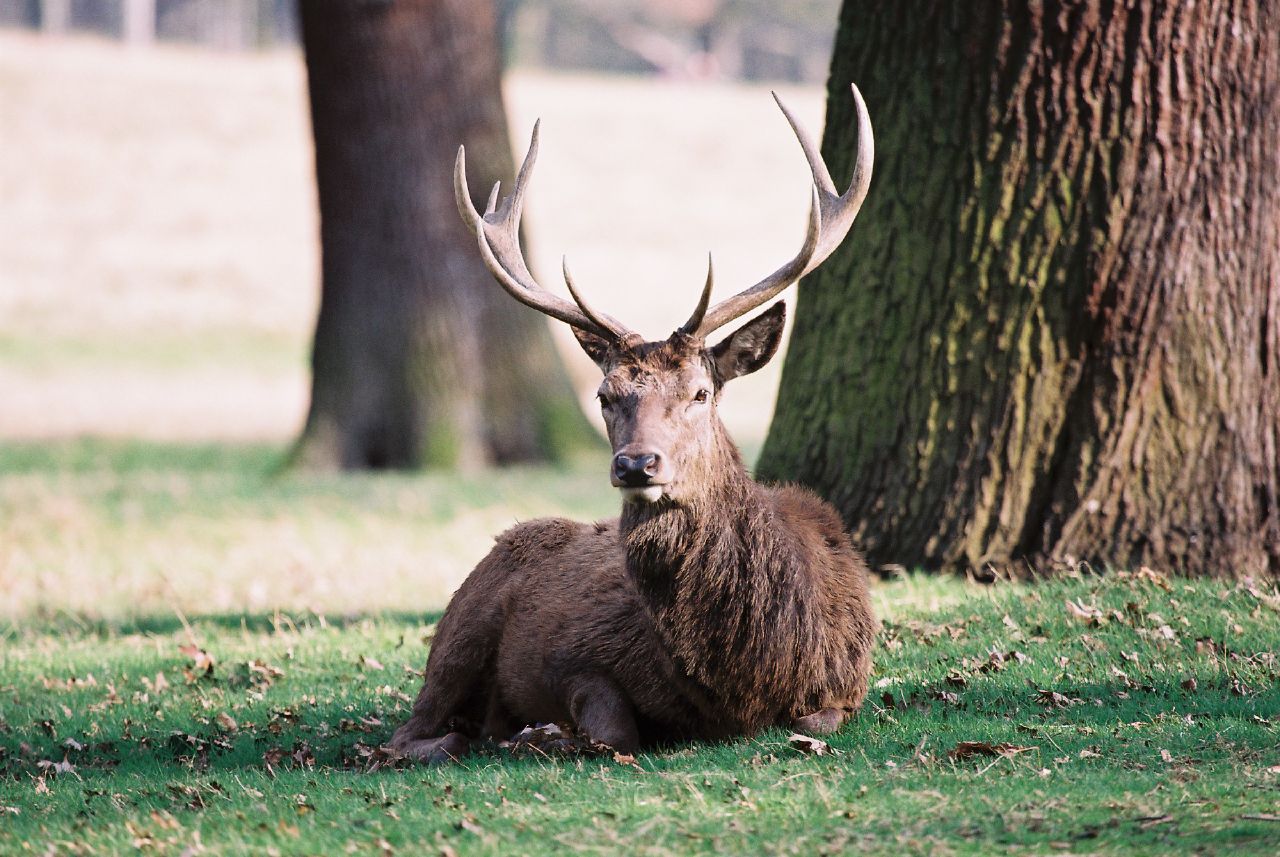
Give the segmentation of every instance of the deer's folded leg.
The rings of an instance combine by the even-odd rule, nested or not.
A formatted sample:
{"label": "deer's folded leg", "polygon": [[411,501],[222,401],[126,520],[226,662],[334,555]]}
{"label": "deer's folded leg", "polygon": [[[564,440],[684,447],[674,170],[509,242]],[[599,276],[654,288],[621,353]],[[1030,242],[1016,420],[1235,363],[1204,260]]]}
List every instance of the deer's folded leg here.
{"label": "deer's folded leg", "polygon": [[576,727],[594,741],[605,744],[622,753],[633,753],[638,749],[639,735],[632,703],[612,679],[598,674],[576,677],[568,683],[570,688],[570,713]]}
{"label": "deer's folded leg", "polygon": [[402,743],[397,749],[407,757],[429,764],[443,764],[459,761],[470,752],[471,743],[469,738],[461,732],[451,732],[443,736],[435,738],[413,740]]}

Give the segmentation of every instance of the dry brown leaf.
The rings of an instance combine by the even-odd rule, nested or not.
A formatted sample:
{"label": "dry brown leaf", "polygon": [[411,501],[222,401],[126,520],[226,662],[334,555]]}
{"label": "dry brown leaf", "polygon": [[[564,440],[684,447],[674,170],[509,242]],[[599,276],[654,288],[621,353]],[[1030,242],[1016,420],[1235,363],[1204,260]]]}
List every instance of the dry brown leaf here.
{"label": "dry brown leaf", "polygon": [[401,766],[409,759],[389,745],[373,746],[358,742],[353,747],[356,758],[351,760],[354,764],[357,760],[362,765],[366,773],[372,773],[384,767],[392,768]]}
{"label": "dry brown leaf", "polygon": [[1037,691],[1037,701],[1048,706],[1061,708],[1065,708],[1082,703],[1081,699],[1069,697],[1057,691],[1046,689],[1041,689]]}
{"label": "dry brown leaf", "polygon": [[1171,591],[1171,587],[1168,578],[1163,574],[1153,570],[1145,566],[1141,566],[1135,576],[1138,579],[1147,581],[1167,592]]}
{"label": "dry brown leaf", "polygon": [[264,752],[263,757],[263,763],[269,773],[274,774],[274,768],[279,766],[286,754],[284,750],[280,748],[271,748]]}
{"label": "dry brown leaf", "polygon": [[1095,627],[1103,624],[1103,613],[1099,608],[1091,606],[1085,605],[1075,600],[1068,599],[1065,603],[1068,614],[1090,626]]}
{"label": "dry brown leaf", "polygon": [[641,769],[634,755],[620,753],[615,751],[613,755],[614,762],[620,765]]}
{"label": "dry brown leaf", "polygon": [[275,679],[284,676],[283,669],[256,659],[246,662],[246,670],[251,682],[261,685],[270,686],[274,683]]}
{"label": "dry brown leaf", "polygon": [[792,733],[787,739],[788,745],[804,754],[821,756],[830,753],[830,746],[822,740],[796,733]]}
{"label": "dry brown leaf", "polygon": [[203,676],[211,676],[215,667],[215,659],[205,650],[190,642],[179,647],[179,652],[193,660],[192,670],[184,671],[191,680]]}
{"label": "dry brown leaf", "polygon": [[37,762],[37,767],[41,769],[43,775],[48,775],[57,776],[75,773],[76,767],[65,757],[61,762],[55,762],[45,759]]}
{"label": "dry brown leaf", "polygon": [[1038,749],[1034,747],[1016,745],[1006,742],[993,743],[978,741],[961,741],[947,753],[948,757],[954,760],[962,760],[980,756],[990,757],[995,756],[1011,757],[1026,752]]}
{"label": "dry brown leaf", "polygon": [[238,725],[235,719],[225,712],[222,712],[217,715],[216,720],[218,726],[224,730],[229,732],[237,730]]}
{"label": "dry brown leaf", "polygon": [[378,671],[381,671],[385,669],[384,665],[380,662],[373,658],[361,655],[358,660],[359,666],[363,669]]}
{"label": "dry brown leaf", "polygon": [[1251,582],[1245,584],[1245,591],[1253,597],[1263,604],[1280,613],[1280,595],[1268,594],[1260,590]]}

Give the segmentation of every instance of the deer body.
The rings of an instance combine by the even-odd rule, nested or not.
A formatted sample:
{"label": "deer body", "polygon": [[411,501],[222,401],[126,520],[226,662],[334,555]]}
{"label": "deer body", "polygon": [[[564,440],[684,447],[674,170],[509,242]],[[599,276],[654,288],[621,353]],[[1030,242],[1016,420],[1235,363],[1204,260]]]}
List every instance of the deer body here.
{"label": "deer body", "polygon": [[752,288],[709,309],[710,275],[694,317],[665,341],[647,343],[612,318],[591,310],[568,281],[577,307],[540,289],[527,272],[516,238],[521,200],[536,149],[537,132],[511,197],[498,208],[496,187],[484,216],[471,207],[461,156],[456,174],[460,210],[478,235],[480,250],[500,283],[518,299],[572,325],[580,343],[605,374],[599,395],[614,455],[611,479],[625,497],[621,518],[592,525],[545,518],[506,530],[456,593],[440,623],[412,715],[391,739],[394,748],[432,763],[461,756],[476,737],[504,738],[533,722],[570,722],[589,737],[625,752],[654,743],[746,735],[777,724],[816,733],[832,732],[859,706],[866,694],[876,622],[870,607],[865,563],[853,547],[834,508],[802,488],[762,486],[751,480],[716,411],[725,383],[764,365],[777,351],[786,310],[780,302],[712,347],[705,345],[707,333],[767,301],[832,251],[852,222],[870,179],[870,124],[855,88],[859,119],[859,162],[850,191],[839,197],[812,145],[792,120],[816,179],[809,233],[800,256]]}

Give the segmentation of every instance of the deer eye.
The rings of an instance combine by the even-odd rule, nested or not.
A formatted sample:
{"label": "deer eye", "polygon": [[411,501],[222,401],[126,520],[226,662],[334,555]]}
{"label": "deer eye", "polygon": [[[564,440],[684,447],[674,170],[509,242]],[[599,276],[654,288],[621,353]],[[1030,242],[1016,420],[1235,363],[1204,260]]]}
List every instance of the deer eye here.
{"label": "deer eye", "polygon": [[602,409],[606,409],[611,407],[612,403],[609,397],[604,393],[598,393],[597,398]]}
{"label": "deer eye", "polygon": [[706,389],[699,389],[694,397],[694,402],[699,403],[705,403],[708,401],[710,394]]}

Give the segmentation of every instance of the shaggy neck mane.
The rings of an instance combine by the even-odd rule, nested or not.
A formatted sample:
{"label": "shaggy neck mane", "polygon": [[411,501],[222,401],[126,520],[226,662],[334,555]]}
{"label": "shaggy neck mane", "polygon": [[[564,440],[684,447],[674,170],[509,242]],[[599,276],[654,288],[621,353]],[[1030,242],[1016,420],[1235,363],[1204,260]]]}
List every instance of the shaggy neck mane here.
{"label": "shaggy neck mane", "polygon": [[763,716],[778,702],[768,697],[768,688],[790,687],[814,652],[813,623],[805,618],[808,610],[822,608],[816,603],[799,540],[779,518],[766,492],[748,477],[740,455],[721,424],[716,426],[716,437],[698,489],[680,503],[625,504],[621,520],[621,536],[630,573],[677,668],[715,701],[719,711],[733,713],[741,723],[725,725],[738,728]]}

